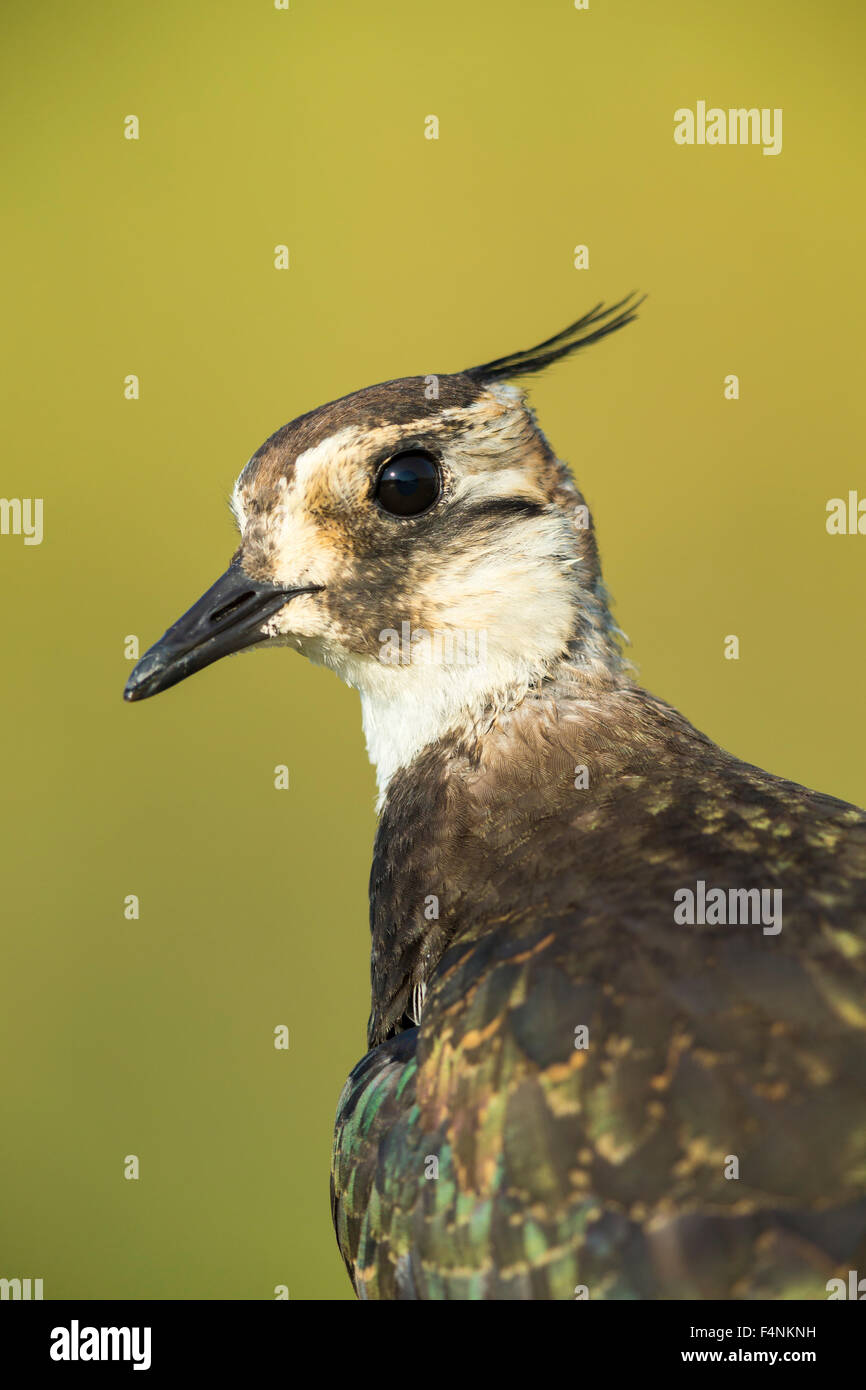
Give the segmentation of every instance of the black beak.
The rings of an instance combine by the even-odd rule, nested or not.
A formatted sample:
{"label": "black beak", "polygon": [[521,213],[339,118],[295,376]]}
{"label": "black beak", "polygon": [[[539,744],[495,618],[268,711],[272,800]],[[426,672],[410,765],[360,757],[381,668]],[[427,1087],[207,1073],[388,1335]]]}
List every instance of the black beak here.
{"label": "black beak", "polygon": [[131,701],[145,699],[169,688],[219,659],[265,640],[262,624],[297,594],[317,591],[315,587],[288,589],[249,578],[236,560],[203,596],[148,650],[135,667],[124,689],[124,700]]}

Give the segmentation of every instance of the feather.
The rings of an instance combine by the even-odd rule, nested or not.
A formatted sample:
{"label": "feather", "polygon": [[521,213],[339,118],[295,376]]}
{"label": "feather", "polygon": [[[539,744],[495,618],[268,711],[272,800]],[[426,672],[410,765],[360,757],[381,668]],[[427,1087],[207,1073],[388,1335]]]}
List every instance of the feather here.
{"label": "feather", "polygon": [[509,379],[536,373],[555,361],[595,342],[632,322],[637,316],[637,309],[647,296],[636,297],[633,292],[625,298],[606,309],[602,302],[561,332],[529,349],[512,353],[484,364],[467,369],[464,375],[478,381]]}

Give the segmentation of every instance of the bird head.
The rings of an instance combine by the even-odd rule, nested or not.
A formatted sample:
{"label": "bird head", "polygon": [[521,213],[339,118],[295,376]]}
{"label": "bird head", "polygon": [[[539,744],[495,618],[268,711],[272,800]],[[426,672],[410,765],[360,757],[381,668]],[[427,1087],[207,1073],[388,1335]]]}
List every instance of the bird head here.
{"label": "bird head", "polygon": [[561,333],[534,348],[459,373],[402,378],[361,390],[300,417],[273,434],[251,457],[235,484],[231,503],[241,538],[228,569],[140,660],[126,685],[125,699],[138,701],[167,689],[221,657],[254,646],[287,645],[334,670],[361,694],[368,745],[382,785],[422,747],[449,732],[471,727],[525,697],[565,660],[609,669],[619,658],[588,510],[564,465],[553,454],[515,380],[631,322],[637,305],[631,297],[609,309],[598,307]]}

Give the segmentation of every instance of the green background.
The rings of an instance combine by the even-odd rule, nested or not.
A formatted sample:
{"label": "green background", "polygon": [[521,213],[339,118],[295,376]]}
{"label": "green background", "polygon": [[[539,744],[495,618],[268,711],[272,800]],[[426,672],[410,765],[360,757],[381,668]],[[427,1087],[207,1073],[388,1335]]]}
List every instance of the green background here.
{"label": "green background", "polygon": [[[539,380],[532,397],[551,443],[573,466],[597,518],[605,571],[644,682],[739,756],[847,799],[863,801],[863,538],[826,535],[825,502],[858,486],[863,494],[862,5],[790,0],[712,4],[538,0],[336,3],[198,0],[25,4],[4,8],[0,92],[4,154],[2,495],[44,497],[44,544],[0,536],[3,605],[2,1018],[0,1276],[43,1277],[46,1298],[270,1298],[279,1283],[296,1299],[351,1296],[329,1225],[328,1170],[333,1113],[344,1078],[364,1049],[368,961],[366,884],[375,813],[356,695],[285,649],[223,663],[142,707],[122,704],[127,633],[146,646],[224,569],[235,543],[226,500],[237,471],[270,431],[323,401],[390,376],[461,368],[548,337],[596,302],[649,290],[639,323]],[[672,113],[696,103],[784,108],[783,151],[675,146]],[[741,400],[724,401],[723,378],[740,374]],[[290,245],[290,271],[273,269],[275,244]],[[126,374],[140,375],[141,400],[123,400]],[[590,245],[590,270],[572,268],[575,244]],[[290,791],[273,789],[275,764],[290,766]],[[740,636],[740,661],[723,660],[723,638]],[[123,898],[140,895],[140,921],[124,920]],[[290,1051],[274,1051],[273,1028],[289,1025]],[[141,140],[123,139],[125,115],[139,115]],[[140,1181],[122,1177],[128,1153],[140,1156]],[[440,140],[424,139],[426,115],[439,116]]]}

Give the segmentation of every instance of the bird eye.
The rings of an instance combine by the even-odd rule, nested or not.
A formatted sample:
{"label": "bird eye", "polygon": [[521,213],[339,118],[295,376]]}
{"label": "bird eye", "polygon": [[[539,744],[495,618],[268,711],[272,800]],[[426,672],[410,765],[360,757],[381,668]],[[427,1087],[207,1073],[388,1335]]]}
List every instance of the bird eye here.
{"label": "bird eye", "polygon": [[437,500],[440,490],[440,475],[435,461],[428,455],[419,451],[408,451],[397,455],[386,463],[377,479],[374,495],[381,508],[391,515],[403,517],[416,516],[430,508]]}

